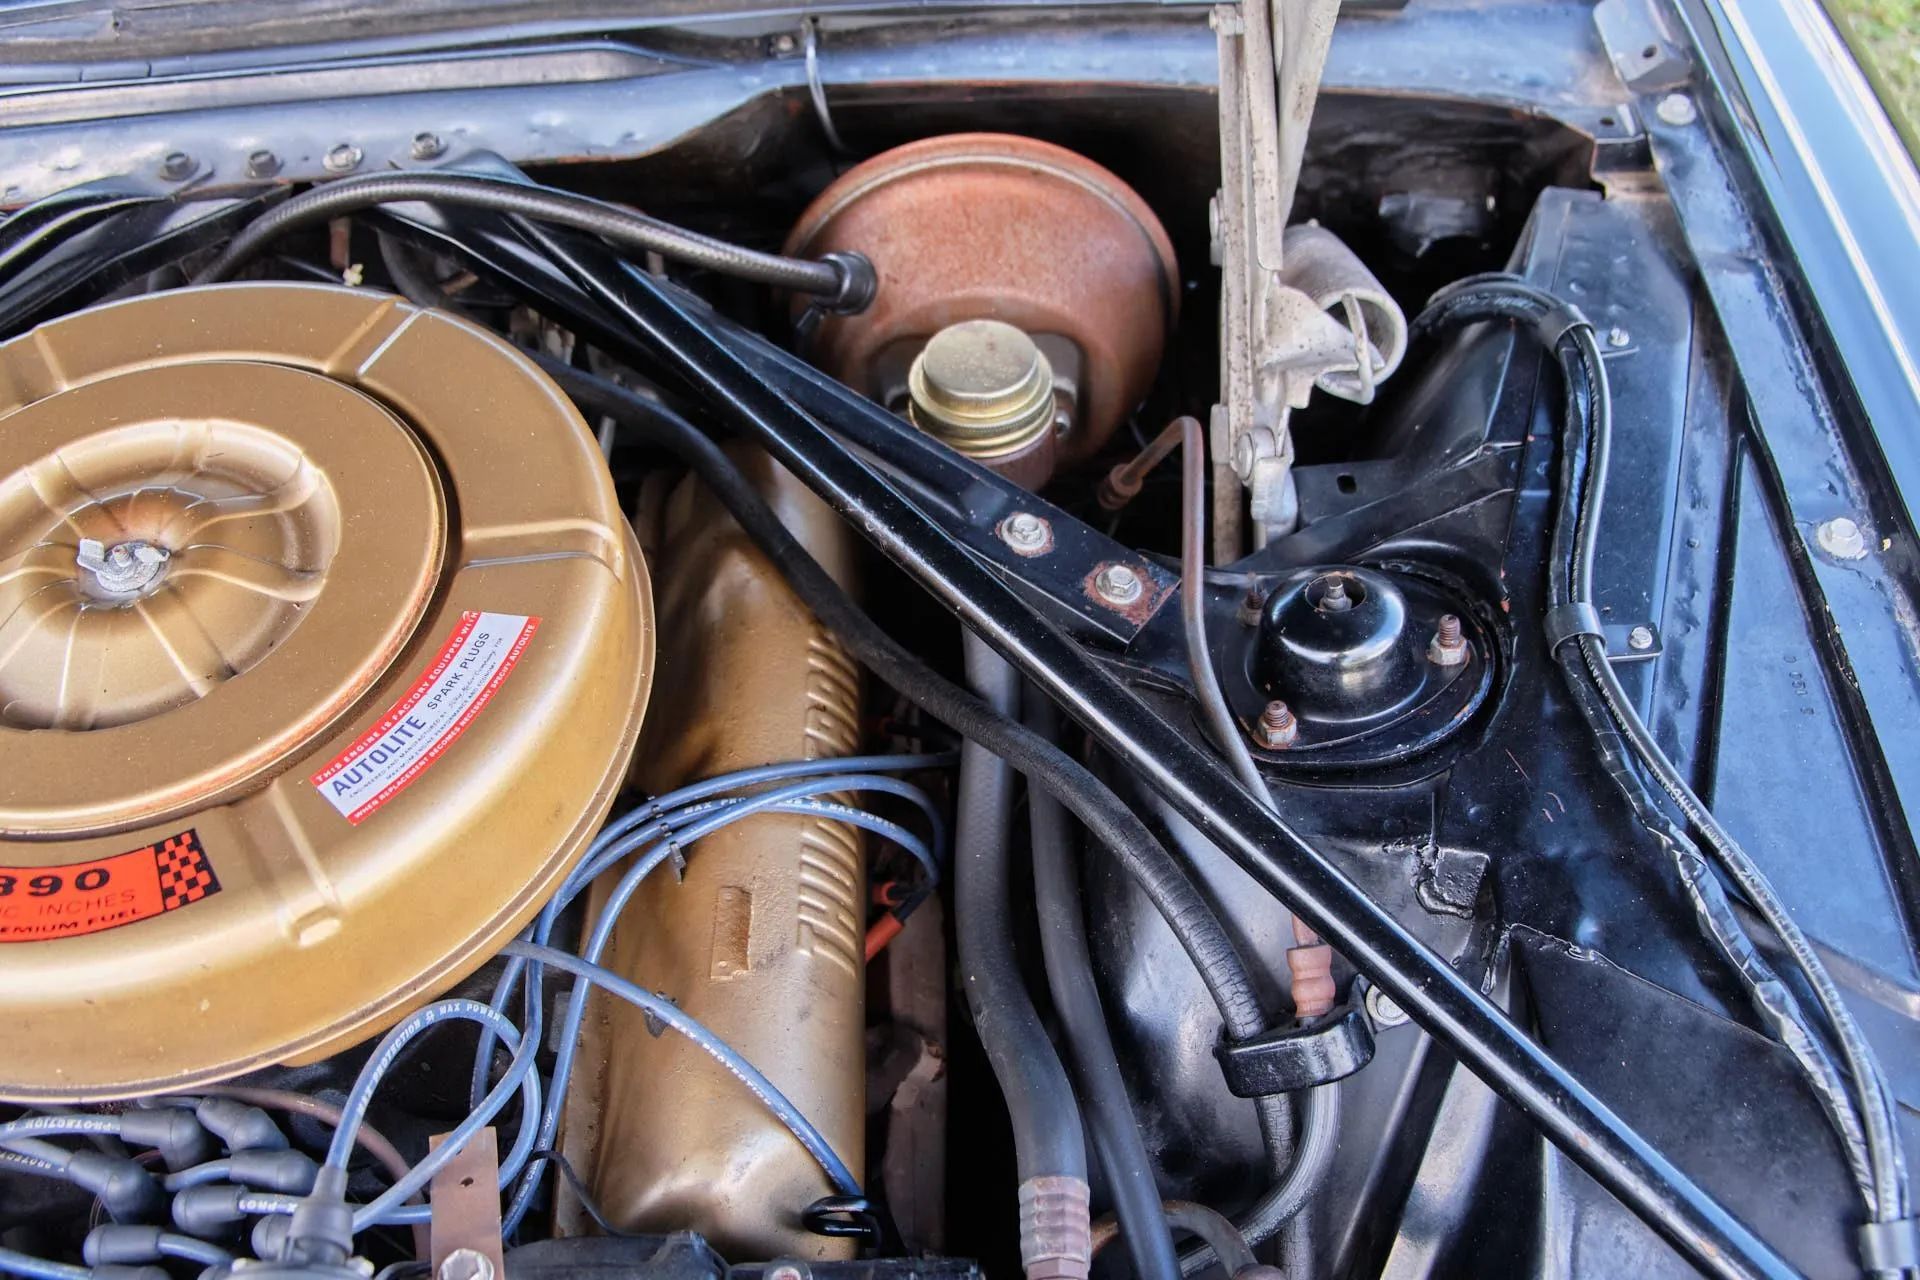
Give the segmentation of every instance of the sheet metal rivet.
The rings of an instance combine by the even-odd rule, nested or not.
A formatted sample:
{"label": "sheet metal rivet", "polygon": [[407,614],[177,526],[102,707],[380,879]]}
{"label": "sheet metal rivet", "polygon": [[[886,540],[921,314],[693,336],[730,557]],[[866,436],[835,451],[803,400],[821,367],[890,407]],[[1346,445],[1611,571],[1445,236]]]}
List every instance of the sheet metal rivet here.
{"label": "sheet metal rivet", "polygon": [[323,161],[324,169],[334,173],[350,172],[360,166],[364,155],[360,148],[351,144],[342,143],[327,151]]}
{"label": "sheet metal rivet", "polygon": [[410,156],[417,161],[431,160],[443,154],[446,149],[446,144],[440,136],[431,132],[422,132],[415,135],[411,141],[410,148]]}
{"label": "sheet metal rivet", "polygon": [[1377,987],[1369,987],[1365,997],[1365,1004],[1368,1014],[1377,1028],[1389,1028],[1404,1025],[1409,1017],[1393,998]]}
{"label": "sheet metal rivet", "polygon": [[1816,541],[1820,548],[1836,558],[1845,559],[1862,559],[1867,553],[1865,535],[1857,523],[1848,517],[1838,517],[1820,524],[1816,530]]}
{"label": "sheet metal rivet", "polygon": [[1265,705],[1255,728],[1255,738],[1259,745],[1271,750],[1278,750],[1289,746],[1298,739],[1299,729],[1297,719],[1283,700],[1272,700]]}
{"label": "sheet metal rivet", "polygon": [[270,178],[279,171],[280,163],[276,155],[271,150],[256,150],[248,155],[245,165],[245,173],[249,178],[260,179]]}
{"label": "sheet metal rivet", "polygon": [[1656,104],[1655,112],[1660,120],[1672,126],[1679,127],[1690,125],[1697,119],[1697,111],[1694,102],[1687,94],[1675,92],[1665,96]]}
{"label": "sheet metal rivet", "polygon": [[195,163],[191,156],[183,152],[168,153],[162,160],[159,171],[162,178],[171,181],[180,181],[192,175],[195,170]]}
{"label": "sheet metal rivet", "polygon": [[1655,642],[1655,637],[1651,628],[1644,625],[1632,627],[1628,634],[1627,639],[1628,647],[1633,651],[1644,652],[1651,649]]}
{"label": "sheet metal rivet", "polygon": [[1139,575],[1126,565],[1112,564],[1102,568],[1095,577],[1094,587],[1101,599],[1110,604],[1122,606],[1131,604],[1139,600],[1144,592],[1144,585]]}
{"label": "sheet metal rivet", "polygon": [[1016,512],[1002,520],[997,527],[997,535],[1009,548],[1022,555],[1036,555],[1049,549],[1053,543],[1050,523],[1043,518],[1028,512]]}

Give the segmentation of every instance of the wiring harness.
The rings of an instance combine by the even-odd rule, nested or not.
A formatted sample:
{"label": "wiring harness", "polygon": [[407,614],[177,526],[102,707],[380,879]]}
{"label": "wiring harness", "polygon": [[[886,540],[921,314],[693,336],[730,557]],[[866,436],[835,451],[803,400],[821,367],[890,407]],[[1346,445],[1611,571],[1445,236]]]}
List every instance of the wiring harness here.
{"label": "wiring harness", "polygon": [[[166,1257],[226,1268],[235,1257],[217,1242],[250,1222],[249,1242],[258,1258],[323,1269],[347,1267],[359,1233],[375,1227],[427,1223],[432,1211],[418,1196],[440,1170],[518,1097],[520,1120],[500,1167],[500,1189],[509,1196],[503,1234],[512,1238],[537,1199],[558,1128],[588,994],[595,988],[629,1002],[699,1046],[745,1086],[820,1164],[838,1194],[859,1196],[859,1183],[825,1137],[754,1065],[669,999],[639,987],[596,963],[626,903],[643,880],[664,862],[680,863],[699,840],[754,813],[804,813],[860,826],[896,843],[918,862],[923,881],[905,901],[917,904],[938,884],[949,843],[944,817],[926,792],[893,774],[952,766],[952,755],[899,754],[806,761],[758,767],[701,781],[646,802],[607,825],[537,919],[503,951],[508,960],[491,1002],[445,998],[413,1012],[385,1033],[338,1108],[298,1095],[228,1087],[334,1124],[331,1139],[320,1162],[295,1149],[263,1109],[223,1096],[157,1097],[121,1114],[33,1114],[0,1125],[0,1169],[64,1180],[92,1193],[111,1221],[87,1237],[84,1267],[0,1248],[0,1273],[56,1280],[159,1280],[168,1273],[153,1266]],[[375,1093],[415,1040],[436,1027],[461,1020],[481,1026],[469,1113],[430,1154],[409,1167],[366,1122]],[[578,956],[551,945],[559,917],[597,878],[630,860]],[[574,978],[551,1075],[539,1070],[543,979],[548,969]],[[394,1176],[387,1189],[365,1204],[346,1203],[349,1162],[356,1145],[374,1153]],[[929,837],[834,798],[853,792],[893,795],[924,814]],[[132,1156],[62,1147],[53,1138],[102,1138],[149,1151],[168,1171],[158,1177]],[[499,1045],[511,1053],[503,1070],[492,1070]]]}

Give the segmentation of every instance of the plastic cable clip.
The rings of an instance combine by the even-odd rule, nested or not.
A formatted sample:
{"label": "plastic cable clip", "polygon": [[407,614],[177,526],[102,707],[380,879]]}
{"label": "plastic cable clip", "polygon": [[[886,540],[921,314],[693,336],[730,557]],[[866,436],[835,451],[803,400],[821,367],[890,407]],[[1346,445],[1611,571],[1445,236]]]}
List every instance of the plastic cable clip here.
{"label": "plastic cable clip", "polygon": [[1374,1052],[1373,1030],[1360,1002],[1354,1001],[1309,1026],[1277,1031],[1239,1042],[1223,1042],[1214,1050],[1229,1089],[1237,1097],[1258,1098],[1328,1083],[1356,1073],[1370,1061]]}
{"label": "plastic cable clip", "polygon": [[1565,603],[1548,607],[1542,623],[1550,653],[1556,652],[1567,640],[1582,636],[1591,636],[1604,641],[1605,632],[1597,609],[1591,603]]}
{"label": "plastic cable clip", "polygon": [[1857,1229],[1862,1267],[1869,1272],[1884,1271],[1904,1272],[1920,1266],[1920,1219],[1910,1217],[1890,1222],[1869,1222]]}

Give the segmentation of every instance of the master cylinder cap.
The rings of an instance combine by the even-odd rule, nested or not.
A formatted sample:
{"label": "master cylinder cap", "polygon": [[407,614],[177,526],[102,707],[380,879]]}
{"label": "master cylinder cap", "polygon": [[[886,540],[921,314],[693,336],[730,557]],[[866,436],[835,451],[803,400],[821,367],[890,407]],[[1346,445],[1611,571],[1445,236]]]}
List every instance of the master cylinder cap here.
{"label": "master cylinder cap", "polygon": [[313,1059],[368,1035],[470,972],[529,919],[586,847],[624,774],[649,688],[653,634],[648,580],[593,438],[564,396],[519,353],[477,327],[382,295],[325,286],[254,283],[160,294],[80,312],[0,346],[0,1026],[0,1098],[23,1101],[104,1099],[190,1086],[272,1063]]}

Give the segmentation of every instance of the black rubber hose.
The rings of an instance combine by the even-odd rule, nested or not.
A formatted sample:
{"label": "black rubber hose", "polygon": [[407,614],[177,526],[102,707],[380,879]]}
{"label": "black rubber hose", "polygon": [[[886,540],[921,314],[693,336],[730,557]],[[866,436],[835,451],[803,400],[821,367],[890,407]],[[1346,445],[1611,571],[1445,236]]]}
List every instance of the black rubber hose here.
{"label": "black rubber hose", "polygon": [[[1557,645],[1555,656],[1607,770],[1642,822],[1675,858],[1705,933],[1717,944],[1740,975],[1758,1011],[1792,1053],[1832,1121],[1876,1221],[1899,1221],[1909,1210],[1906,1174],[1883,1075],[1870,1047],[1821,961],[1763,874],[1693,792],[1647,729],[1614,673],[1599,638],[1582,634]],[[1591,327],[1553,295],[1506,276],[1461,281],[1438,294],[1416,323],[1416,331],[1487,319],[1520,321],[1532,327],[1558,361],[1566,391],[1560,471],[1548,567],[1549,603],[1592,605],[1592,573],[1611,442],[1611,404],[1605,366]],[[1758,954],[1696,846],[1662,812],[1629,759],[1645,768],[1714,852],[1716,861],[1782,941],[1812,990],[1845,1060],[1852,1090],[1808,1025],[1799,1001]]]}
{"label": "black rubber hose", "polygon": [[[1130,1098],[1124,1082],[1095,983],[1073,850],[1073,835],[1068,812],[1041,786],[1029,785],[1028,797],[1035,896],[1047,983],[1064,1033],[1095,1151],[1106,1177],[1122,1236],[1136,1274],[1144,1280],[1174,1280],[1180,1273],[1168,1221]],[[1058,713],[1046,695],[1029,685],[1025,697],[1027,727],[1049,741],[1058,742]]]}
{"label": "black rubber hose", "polygon": [[[1086,1183],[1085,1135],[1072,1086],[1027,992],[1013,946],[1009,835],[1015,798],[1013,768],[970,739],[962,745],[956,806],[954,895],[956,939],[961,976],[972,1019],[1007,1104],[1014,1134],[1019,1181],[1026,1184],[1037,1178],[1070,1177]],[[1005,716],[1018,704],[1019,677],[997,654],[969,634],[963,637],[969,681],[988,706]]]}
{"label": "black rubber hose", "polygon": [[542,355],[535,361],[581,406],[636,428],[650,442],[671,453],[707,485],[819,621],[836,634],[854,656],[890,686],[963,737],[977,741],[1053,793],[1138,882],[1186,950],[1219,1009],[1229,1037],[1247,1039],[1266,1030],[1265,1015],[1243,961],[1209,905],[1181,867],[1132,811],[1073,757],[943,677],[874,624],[794,538],[716,443],[680,415],[627,389]]}
{"label": "black rubber hose", "polygon": [[835,311],[860,311],[871,301],[875,285],[871,264],[857,254],[833,255],[817,260],[796,259],[755,251],[668,224],[634,211],[573,193],[527,183],[473,174],[440,172],[366,175],[321,184],[258,217],[235,236],[218,258],[194,277],[194,285],[225,281],[267,244],[282,235],[380,204],[421,202],[474,208],[514,215],[583,231],[628,249],[646,251],[723,274],[821,298]]}

